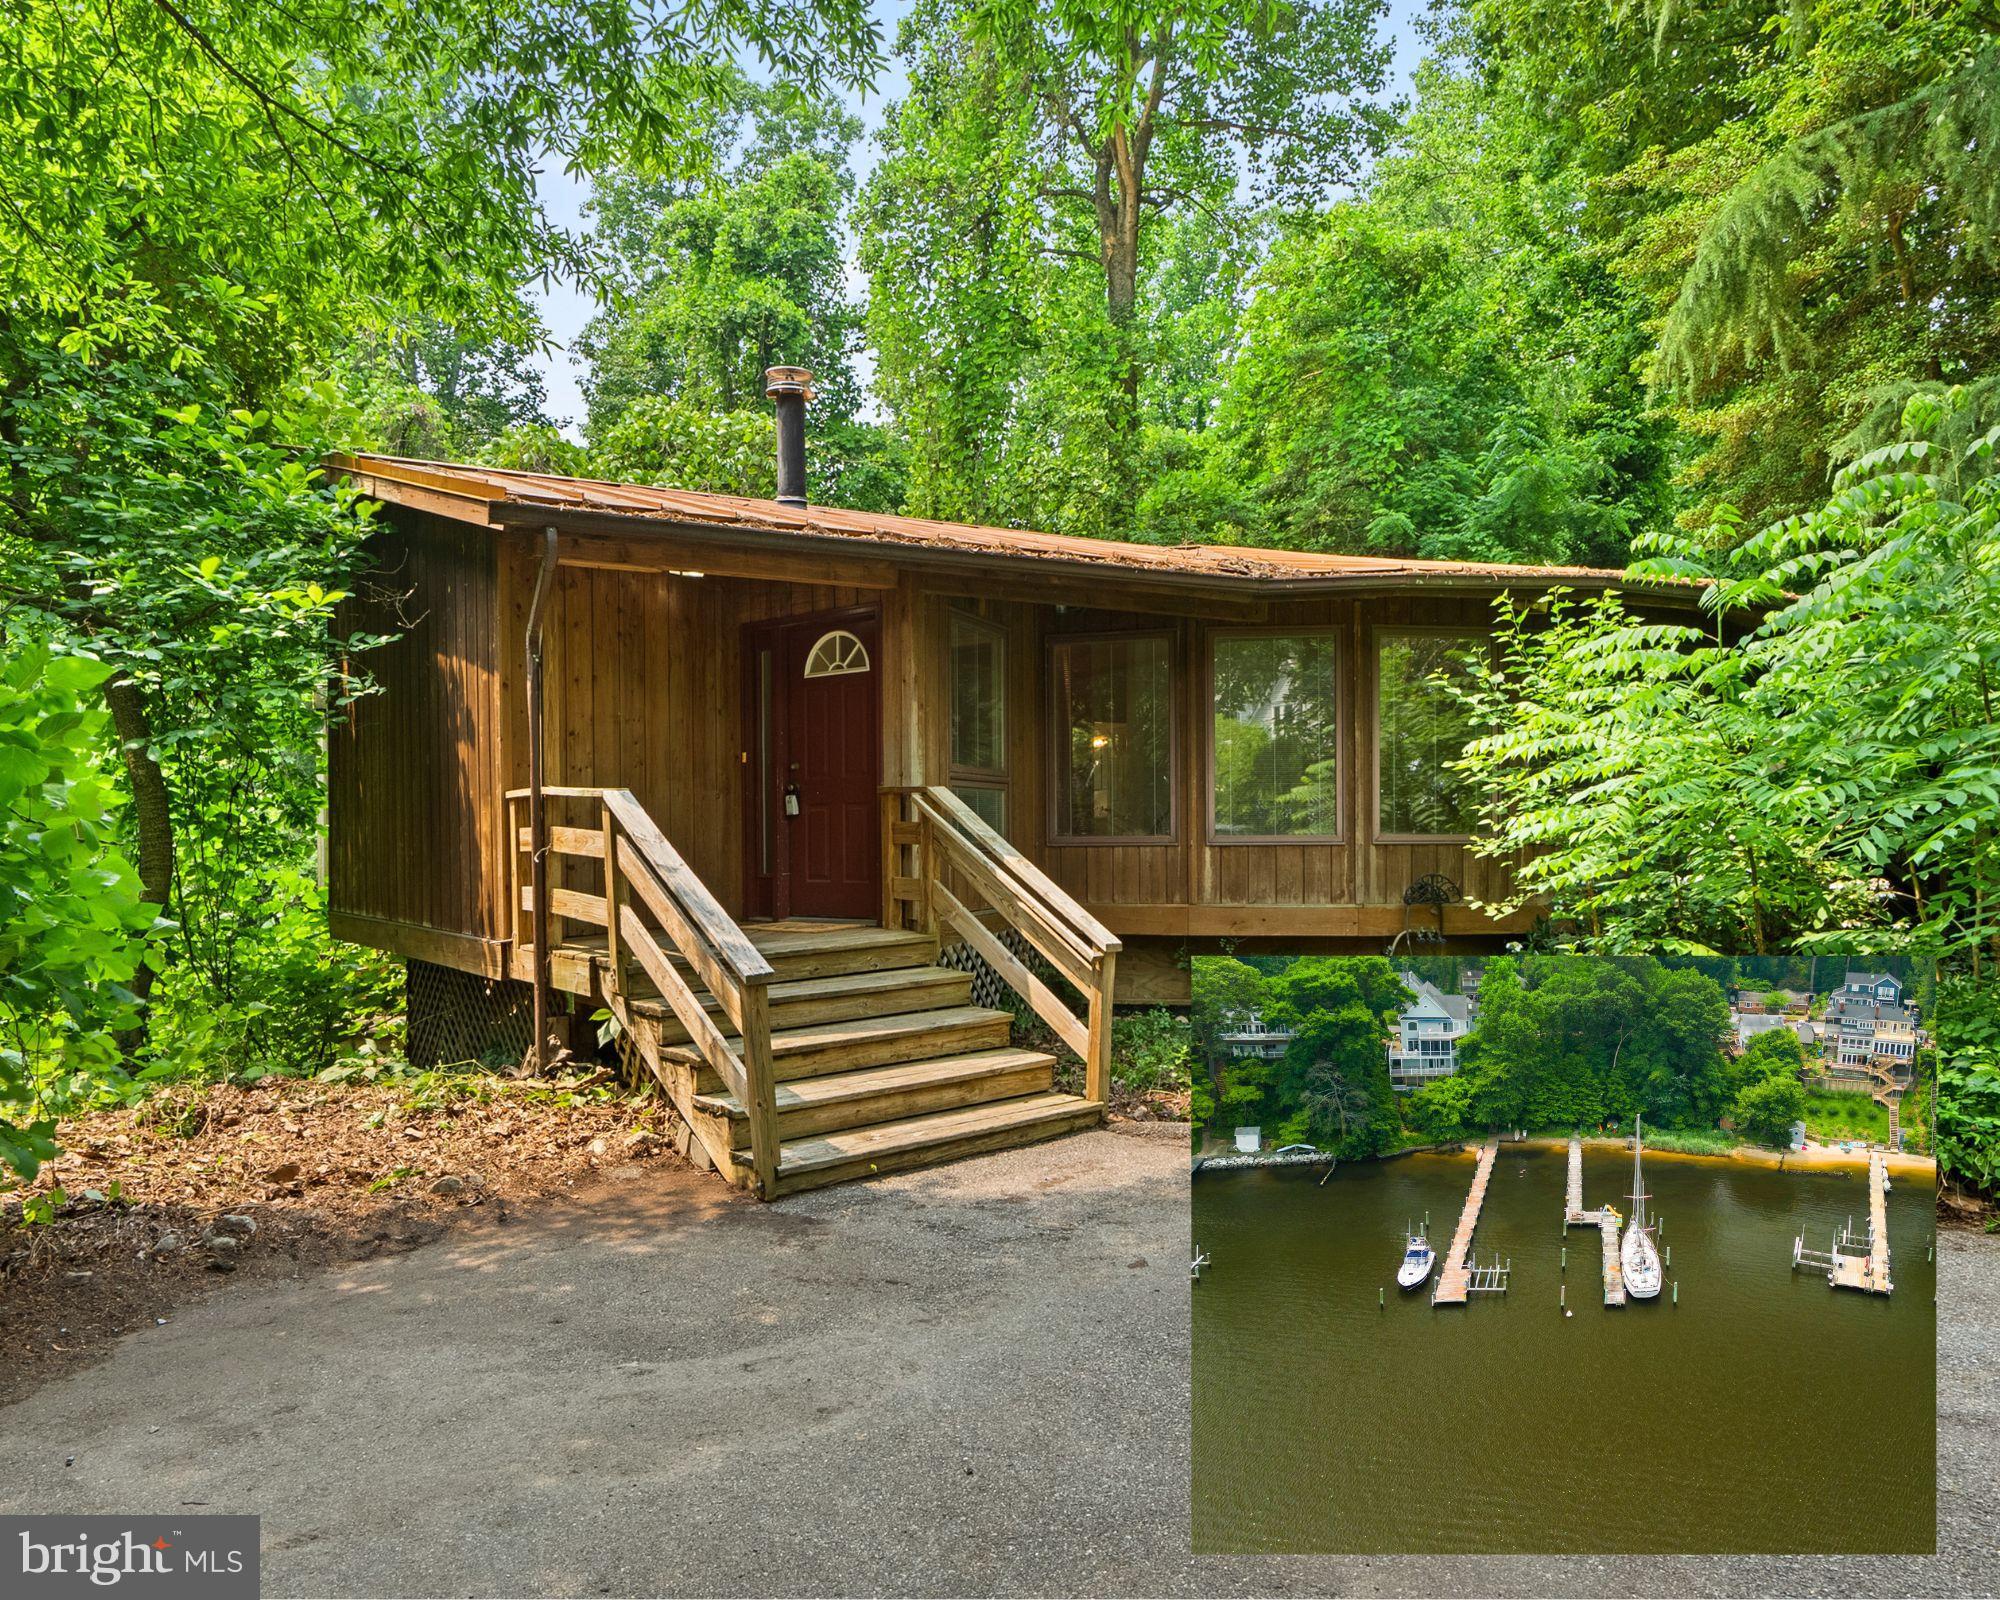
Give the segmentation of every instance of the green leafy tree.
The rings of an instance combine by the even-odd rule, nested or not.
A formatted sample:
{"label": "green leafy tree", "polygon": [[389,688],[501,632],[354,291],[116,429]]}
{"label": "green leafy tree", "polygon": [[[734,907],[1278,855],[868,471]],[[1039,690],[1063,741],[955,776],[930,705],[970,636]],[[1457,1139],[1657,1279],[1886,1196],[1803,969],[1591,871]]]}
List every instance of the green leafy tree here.
{"label": "green leafy tree", "polygon": [[1935,1093],[1935,1147],[1943,1175],[1962,1189],[2000,1195],[2000,988],[1989,982],[1972,982],[1961,970],[1939,986],[1935,1024],[1938,1060]]}
{"label": "green leafy tree", "polygon": [[1732,1104],[1732,1118],[1738,1131],[1762,1143],[1781,1146],[1789,1143],[1793,1125],[1803,1119],[1806,1111],[1806,1091],[1795,1077],[1775,1076],[1757,1080],[1739,1091]]}
{"label": "green leafy tree", "polygon": [[1216,1118],[1228,1086],[1225,1063],[1228,1054],[1223,1036],[1241,1026],[1244,1018],[1264,1012],[1269,1000],[1265,974],[1231,956],[1198,957],[1191,962],[1190,1049],[1202,1069],[1194,1074],[1195,1096],[1191,1114],[1198,1144],[1204,1127]]}
{"label": "green leafy tree", "polygon": [[1650,958],[1533,957],[1490,961],[1482,974],[1478,1024],[1461,1046],[1461,1077],[1465,1084],[1463,1121],[1470,1127],[1587,1127],[1640,1114],[1675,1126],[1712,1127],[1731,1090],[1723,1046],[1728,1027],[1727,998],[1714,978],[1690,968],[1670,968]]}
{"label": "green leafy tree", "polygon": [[[476,329],[481,349],[533,336],[519,320],[518,284],[545,271],[588,280],[598,265],[588,240],[551,222],[535,196],[535,170],[548,159],[585,171],[620,160],[663,170],[683,161],[682,113],[720,93],[730,44],[811,85],[860,83],[879,59],[875,30],[852,0],[781,19],[755,6],[697,7],[668,26],[603,0],[298,10],[238,4],[51,3],[14,8],[0,67],[0,197],[0,575],[12,634],[88,649],[114,668],[101,686],[131,802],[124,811],[146,900],[174,907],[181,940],[236,937],[244,917],[194,906],[196,888],[252,880],[264,864],[231,857],[245,812],[210,800],[280,777],[289,815],[311,814],[328,665],[338,649],[327,623],[366,530],[353,497],[322,482],[311,464],[347,403],[326,380],[328,353],[383,327]],[[188,832],[201,829],[207,866],[189,869]],[[291,833],[295,882],[312,835]],[[336,676],[332,711],[353,685]]]}
{"label": "green leafy tree", "polygon": [[1731,1065],[1729,1076],[1729,1089],[1732,1094],[1771,1078],[1788,1078],[1799,1082],[1805,1068],[1804,1051],[1797,1034],[1789,1027],[1765,1030],[1755,1035]]}
{"label": "green leafy tree", "polygon": [[[1379,0],[1313,0],[1283,7],[1178,3],[1115,14],[1058,0],[1013,0],[982,6],[935,0],[906,19],[899,44],[910,65],[911,94],[899,105],[863,211],[863,256],[873,288],[870,322],[890,409],[912,437],[921,464],[912,473],[918,508],[936,513],[980,497],[979,481],[1027,429],[1044,442],[991,520],[1023,520],[1080,533],[1129,532],[1138,497],[1148,375],[1163,369],[1148,328],[1193,333],[1203,320],[1143,299],[1149,289],[1189,311],[1178,251],[1155,251],[1152,235],[1197,214],[1244,240],[1249,229],[1230,220],[1246,172],[1268,197],[1310,198],[1349,178],[1378,137],[1381,117],[1363,97],[1380,86],[1385,52],[1374,34]],[[1176,366],[1162,392],[1165,413],[1181,426],[1202,410]],[[1199,368],[1224,342],[1214,318],[1187,346]],[[1227,283],[1235,269],[1211,253],[1212,278]],[[1032,471],[1047,454],[1060,474],[1052,481]],[[941,386],[945,398],[927,405],[918,397]]]}
{"label": "green leafy tree", "polygon": [[883,427],[860,419],[861,388],[855,364],[862,314],[847,292],[843,229],[854,186],[848,160],[861,123],[838,104],[738,79],[707,131],[718,176],[705,185],[643,172],[613,171],[599,185],[591,207],[597,230],[612,254],[611,302],[585,329],[578,348],[586,360],[592,471],[685,488],[761,496],[772,494],[772,433],[763,375],[771,365],[805,366],[814,372],[815,399],[808,409],[809,492],[814,499],[863,509],[898,510],[905,493],[900,452]]}
{"label": "green leafy tree", "polygon": [[[456,461],[488,459],[495,441],[513,431],[551,426],[546,415],[546,386],[532,344],[507,338],[482,341],[463,337],[433,320],[409,326],[364,331],[347,343],[336,365],[339,385],[355,414],[349,426],[355,438],[384,453],[421,459]],[[517,313],[521,326],[532,328],[536,319],[525,309]]]}
{"label": "green leafy tree", "polygon": [[1388,1072],[1386,1045],[1394,1017],[1411,996],[1389,964],[1380,958],[1308,957],[1294,962],[1270,982],[1270,1019],[1294,1033],[1268,1092],[1285,1116],[1279,1131],[1286,1140],[1308,1138],[1342,1156],[1372,1154],[1393,1148],[1401,1139],[1400,1117]]}
{"label": "green leafy tree", "polygon": [[1541,116],[1489,93],[1473,66],[1446,57],[1419,72],[1420,99],[1361,199],[1289,219],[1269,260],[1260,269],[1205,454],[1208,476],[1254,496],[1262,538],[1305,548],[1378,551],[1441,558],[1622,564],[1634,530],[1666,522],[1671,510],[1671,427],[1651,415],[1634,366],[1647,347],[1643,301],[1619,283],[1573,228],[1582,182],[1561,157],[1540,150]]}
{"label": "green leafy tree", "polygon": [[[1823,509],[1778,523],[1718,556],[1689,537],[1661,535],[1640,572],[1651,579],[1702,579],[1713,628],[1642,621],[1615,597],[1581,606],[1559,603],[1540,628],[1518,614],[1502,619],[1503,662],[1481,673],[1471,696],[1488,734],[1467,747],[1464,768],[1483,794],[1483,849],[1540,851],[1518,874],[1522,892],[1544,894],[1578,940],[1601,948],[1742,946],[1759,953],[1811,935],[1852,940],[1854,927],[1874,927],[1911,942],[1988,947],[1982,967],[1999,951],[2000,730],[1993,695],[2000,664],[2000,570],[1991,559],[2000,500],[1992,429],[1966,439],[1957,399],[1915,396],[1906,409],[1904,438],[1844,468]],[[1746,634],[1723,622],[1762,617]]]}
{"label": "green leafy tree", "polygon": [[1584,184],[1577,226],[1622,282],[1646,301],[1659,344],[1647,363],[1663,402],[1700,451],[1688,466],[1687,526],[1705,527],[1717,506],[1731,505],[1756,522],[1804,511],[1822,499],[1834,467],[1894,428],[1895,410],[1914,383],[1963,383],[1994,368],[1997,333],[1993,163],[1996,93],[1992,8],[1979,0],[1904,5],[1895,0],[1728,0],[1588,9],[1530,0],[1478,0],[1470,7],[1478,56],[1498,102],[1533,108],[1549,145]]}
{"label": "green leafy tree", "polygon": [[26,1180],[54,1153],[55,1117],[97,1082],[116,1075],[120,1053],[115,1033],[137,1013],[131,985],[157,906],[144,902],[136,874],[116,844],[116,791],[101,769],[107,718],[97,696],[115,670],[108,662],[34,649],[0,654],[0,901],[8,908],[0,920],[0,1161]]}

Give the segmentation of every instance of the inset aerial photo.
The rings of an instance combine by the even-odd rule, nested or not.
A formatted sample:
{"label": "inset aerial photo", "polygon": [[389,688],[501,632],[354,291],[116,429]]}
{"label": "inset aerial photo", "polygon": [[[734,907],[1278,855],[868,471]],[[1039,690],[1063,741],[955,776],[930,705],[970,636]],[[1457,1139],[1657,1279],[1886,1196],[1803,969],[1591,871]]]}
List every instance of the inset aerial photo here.
{"label": "inset aerial photo", "polygon": [[1899,961],[1426,956],[1403,961],[1340,957],[1204,959],[1195,968],[1197,1166],[1193,1183],[1193,1541],[1197,1552],[1929,1552],[1936,1543],[1936,1275],[1927,982]]}

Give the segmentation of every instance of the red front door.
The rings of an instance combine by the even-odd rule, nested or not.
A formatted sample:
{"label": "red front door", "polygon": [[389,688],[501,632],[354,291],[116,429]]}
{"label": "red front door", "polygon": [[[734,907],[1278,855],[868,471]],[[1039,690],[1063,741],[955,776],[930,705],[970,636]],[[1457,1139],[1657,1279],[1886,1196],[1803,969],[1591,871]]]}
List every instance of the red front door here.
{"label": "red front door", "polygon": [[868,610],[823,613],[748,625],[744,642],[746,727],[752,738],[746,757],[746,818],[747,899],[752,915],[875,919],[880,913],[880,777],[879,616]]}

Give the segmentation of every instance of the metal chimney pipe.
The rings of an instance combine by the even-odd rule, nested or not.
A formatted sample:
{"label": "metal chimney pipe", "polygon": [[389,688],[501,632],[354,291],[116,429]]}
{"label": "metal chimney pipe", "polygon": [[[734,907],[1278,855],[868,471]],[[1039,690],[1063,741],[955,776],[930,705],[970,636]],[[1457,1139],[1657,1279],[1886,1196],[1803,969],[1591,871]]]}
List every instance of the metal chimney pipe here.
{"label": "metal chimney pipe", "polygon": [[805,406],[813,396],[809,368],[776,366],[766,369],[766,396],[775,402],[777,457],[776,500],[781,504],[804,508],[808,503],[806,493]]}

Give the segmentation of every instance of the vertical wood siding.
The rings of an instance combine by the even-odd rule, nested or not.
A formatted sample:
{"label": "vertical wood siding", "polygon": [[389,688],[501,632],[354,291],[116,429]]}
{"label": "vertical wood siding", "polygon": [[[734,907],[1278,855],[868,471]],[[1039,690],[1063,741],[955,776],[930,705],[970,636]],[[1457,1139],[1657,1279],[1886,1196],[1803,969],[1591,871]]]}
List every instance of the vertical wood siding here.
{"label": "vertical wood siding", "polygon": [[493,537],[487,531],[400,508],[391,512],[370,544],[374,569],[340,610],[342,628],[400,634],[391,643],[353,658],[379,687],[329,728],[329,896],[334,911],[489,939],[503,934],[492,876],[500,841],[499,653],[496,624],[497,570]]}

